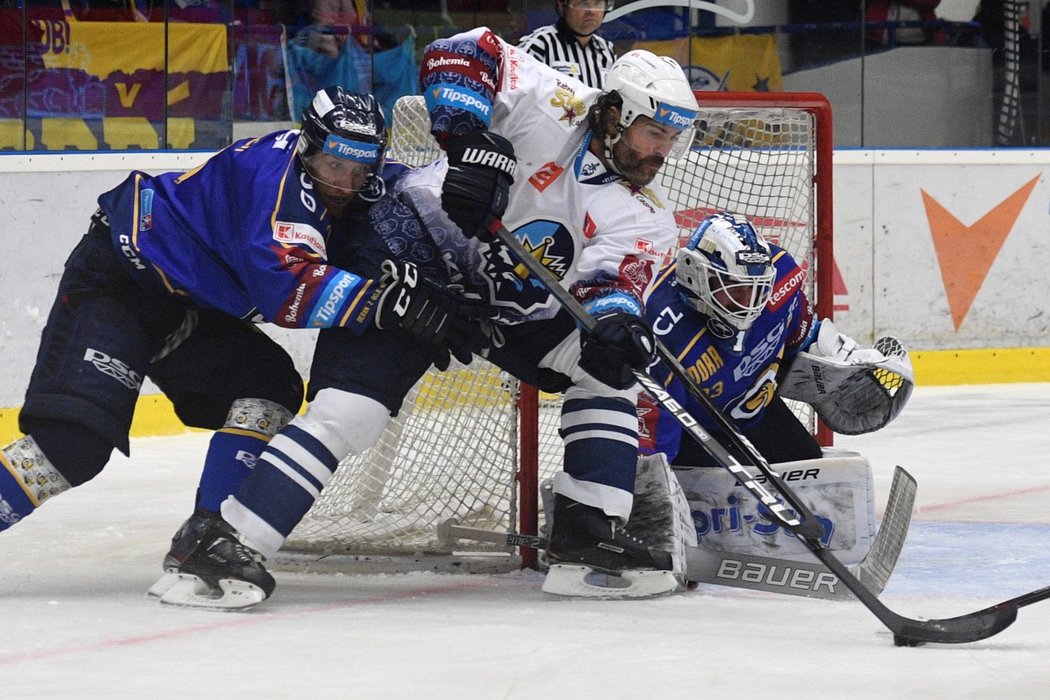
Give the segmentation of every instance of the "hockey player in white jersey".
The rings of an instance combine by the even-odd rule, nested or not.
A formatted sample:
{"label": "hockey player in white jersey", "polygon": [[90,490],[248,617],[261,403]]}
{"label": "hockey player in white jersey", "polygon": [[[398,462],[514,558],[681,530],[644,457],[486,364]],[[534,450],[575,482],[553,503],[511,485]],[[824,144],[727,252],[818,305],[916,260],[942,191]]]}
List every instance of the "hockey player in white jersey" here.
{"label": "hockey player in white jersey", "polygon": [[[549,555],[554,565],[545,586],[554,593],[572,590],[557,573],[563,567],[574,577],[591,570],[624,574],[628,589],[657,593],[676,588],[670,554],[652,551],[622,529],[631,511],[638,439],[635,405],[639,390],[630,371],[651,363],[651,337],[642,317],[642,298],[656,270],[676,244],[677,228],[655,176],[667,156],[688,146],[698,106],[679,65],[641,50],[624,55],[610,71],[604,93],[559,74],[482,28],[429,45],[420,77],[435,133],[448,157],[403,178],[388,212],[372,209],[377,219],[393,223],[376,228],[398,257],[445,264],[449,279],[490,302],[497,327],[488,359],[524,380],[551,391],[566,391],[561,430],[565,440],[565,470],[555,478],[556,503]],[[268,444],[251,475],[221,507],[222,517],[263,554],[273,555],[313,503],[344,456],[370,448],[427,365],[403,360],[414,352],[411,338],[373,328],[358,335],[321,331],[309,382],[318,399]],[[493,240],[488,228],[500,219],[598,319],[594,332],[584,337],[543,286],[528,277],[509,252]]]}
{"label": "hockey player in white jersey", "polygon": [[[565,391],[561,425],[565,446],[564,470],[554,477],[555,506],[548,555],[552,565],[544,590],[559,593],[582,590],[577,581],[592,570],[626,573],[620,595],[637,595],[639,587],[656,593],[675,588],[670,555],[650,550],[621,529],[632,509],[638,427],[633,413],[639,389],[630,370],[648,365],[649,330],[638,318],[643,311],[641,299],[661,261],[675,245],[677,228],[655,176],[667,156],[678,155],[691,144],[691,129],[698,107],[679,65],[645,51],[628,52],[611,67],[602,93],[549,70],[482,28],[430,45],[420,78],[435,135],[446,150],[447,160],[406,176],[399,185],[403,197],[411,200],[443,250],[454,253],[455,271],[467,277],[469,287],[486,285],[506,327],[507,343],[489,352],[489,360],[542,387],[542,378],[520,369],[524,361],[561,380],[545,387]],[[598,320],[595,332],[580,339],[574,324],[545,288],[523,273],[512,254],[491,238],[486,226],[498,215],[504,187],[509,185],[509,200],[503,223]],[[461,239],[442,221],[446,215],[471,240]],[[516,153],[517,170],[498,167]]]}

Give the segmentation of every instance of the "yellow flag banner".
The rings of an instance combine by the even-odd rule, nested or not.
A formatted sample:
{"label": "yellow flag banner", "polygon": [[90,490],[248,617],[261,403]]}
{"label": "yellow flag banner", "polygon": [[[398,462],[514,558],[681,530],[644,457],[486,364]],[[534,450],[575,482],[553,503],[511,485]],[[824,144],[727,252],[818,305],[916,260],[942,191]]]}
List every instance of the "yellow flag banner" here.
{"label": "yellow flag banner", "polygon": [[46,150],[113,148],[211,148],[228,144],[230,115],[223,113],[224,96],[229,75],[225,24],[120,22],[85,22],[58,20],[33,20],[40,33],[39,69],[29,68],[27,121],[32,134]]}
{"label": "yellow flag banner", "polygon": [[685,37],[680,39],[640,42],[631,47],[646,49],[658,55],[665,55],[674,58],[683,66],[694,89],[703,90],[738,91],[751,92],[778,91],[782,89],[782,74],[775,35],[734,35],[721,37]]}
{"label": "yellow flag banner", "polygon": [[[133,22],[47,22],[49,29],[41,39],[45,46],[43,62],[48,74],[74,88],[73,99],[80,103],[68,104],[68,113],[90,116],[145,116],[151,119],[162,119],[165,103],[171,116],[217,116],[228,73],[226,27],[220,24],[173,23],[168,24]],[[165,86],[164,71],[169,75]],[[41,76],[46,84],[52,81]]]}

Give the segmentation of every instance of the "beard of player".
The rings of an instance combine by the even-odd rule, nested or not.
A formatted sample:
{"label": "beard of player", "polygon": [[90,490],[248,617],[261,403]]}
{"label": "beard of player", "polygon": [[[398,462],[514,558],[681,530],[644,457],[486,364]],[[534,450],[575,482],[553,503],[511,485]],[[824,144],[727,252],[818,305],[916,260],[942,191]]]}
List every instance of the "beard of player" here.
{"label": "beard of player", "polygon": [[648,185],[654,178],[663,164],[665,159],[661,156],[655,155],[646,156],[629,144],[625,133],[613,145],[611,152],[614,169],[636,186],[641,187]]}
{"label": "beard of player", "polygon": [[645,155],[629,143],[630,139],[627,133],[632,128],[622,129],[619,125],[621,99],[614,93],[605,93],[599,97],[589,110],[588,119],[594,131],[595,136],[590,145],[590,150],[604,162],[606,166],[626,179],[635,187],[644,187],[652,181],[666,159],[658,154]]}

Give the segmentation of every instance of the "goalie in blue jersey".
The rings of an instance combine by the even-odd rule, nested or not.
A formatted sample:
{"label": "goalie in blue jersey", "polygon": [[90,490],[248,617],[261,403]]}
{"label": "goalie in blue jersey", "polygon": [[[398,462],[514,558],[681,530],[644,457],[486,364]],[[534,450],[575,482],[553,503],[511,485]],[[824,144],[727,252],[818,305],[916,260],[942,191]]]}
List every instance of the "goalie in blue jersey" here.
{"label": "goalie in blue jersey", "polygon": [[[837,433],[854,434],[877,431],[901,412],[913,388],[913,373],[906,351],[894,337],[879,338],[874,349],[863,348],[837,330],[830,320],[817,321],[803,289],[805,272],[787,251],[766,242],[745,217],[722,212],[705,219],[678,253],[674,262],[660,270],[646,304],[646,317],[655,335],[670,349],[712,402],[722,410],[770,463],[821,458],[821,447],[782,399],[792,399],[810,404],[825,423]],[[664,453],[673,465],[712,466],[716,462],[684,431],[675,419],[644,394],[637,406],[643,430],[640,439],[642,452]],[[717,439],[721,429],[661,362],[652,367],[652,375]],[[734,452],[736,458],[747,464],[748,456]]]}
{"label": "goalie in blue jersey", "polygon": [[[152,176],[138,171],[101,197],[87,232],[67,260],[18,422],[24,436],[0,450],[0,531],[21,521],[47,500],[100,474],[114,449],[129,454],[128,435],[139,391],[148,377],[167,395],[185,425],[213,430],[197,500],[199,511],[210,514],[246,475],[264,446],[297,412],[303,401],[303,382],[288,353],[252,324],[264,321],[291,328],[341,329],[357,335],[374,326],[409,335],[415,342],[402,363],[447,366],[450,353],[470,354],[483,339],[471,310],[479,306],[448,287],[438,268],[398,260],[373,232],[387,223],[375,209],[398,166],[385,164],[386,123],[375,98],[332,87],[319,91],[303,114],[302,130],[287,130],[236,142],[193,170]],[[192,541],[207,540],[195,553],[172,551],[166,564],[179,577],[196,582],[200,594],[225,599],[269,594],[274,581],[221,518],[197,519],[204,527]],[[233,577],[220,587],[219,574]]]}

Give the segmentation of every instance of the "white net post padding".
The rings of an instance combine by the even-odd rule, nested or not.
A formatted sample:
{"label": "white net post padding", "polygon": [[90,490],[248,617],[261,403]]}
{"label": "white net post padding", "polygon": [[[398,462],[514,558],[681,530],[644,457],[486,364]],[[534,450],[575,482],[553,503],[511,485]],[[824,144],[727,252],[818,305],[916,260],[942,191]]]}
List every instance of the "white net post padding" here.
{"label": "white net post padding", "polygon": [[[544,395],[539,398],[538,431],[522,431],[517,399],[528,388],[478,358],[468,368],[455,363],[449,372],[430,371],[415,388],[376,446],[361,456],[345,459],[318,501],[286,543],[280,561],[301,564],[326,560],[341,570],[403,570],[422,568],[465,570],[458,556],[464,548],[513,567],[519,561],[509,548],[489,544],[460,542],[454,546],[440,537],[440,525],[451,518],[464,525],[494,530],[518,530],[518,522],[535,523],[537,505],[533,496],[517,506],[518,483],[533,485],[526,493],[535,495],[535,483],[561,469],[562,444],[558,432],[560,398]],[[684,239],[706,215],[722,209],[744,214],[770,239],[788,250],[808,271],[806,290],[822,316],[831,316],[830,203],[830,110],[821,95],[697,93],[701,110],[694,147],[686,157],[665,164],[661,177]],[[394,108],[388,158],[419,167],[441,154],[431,134],[422,96],[400,98]],[[521,465],[521,454],[536,450],[538,465]],[[797,405],[801,418],[815,429],[814,420],[806,405]],[[828,141],[818,149],[818,137]]]}

